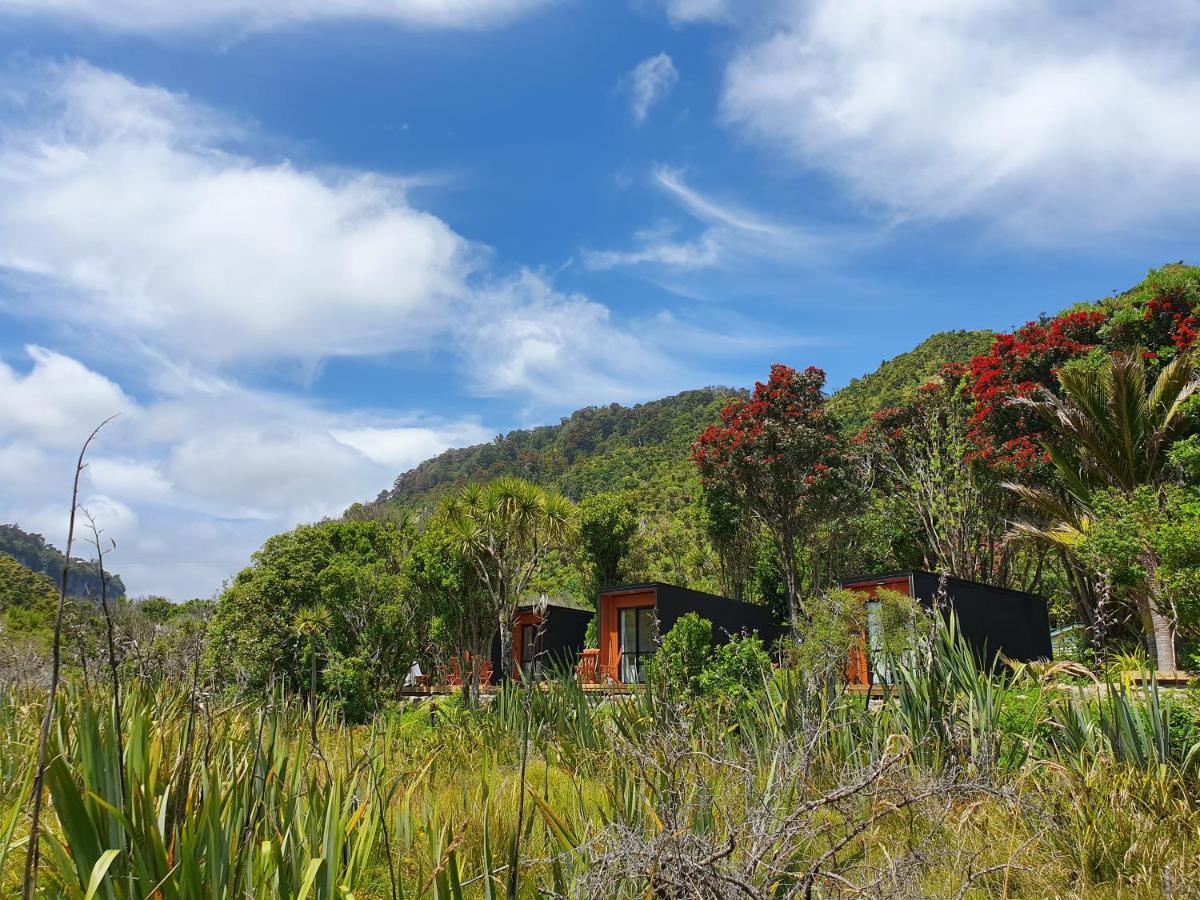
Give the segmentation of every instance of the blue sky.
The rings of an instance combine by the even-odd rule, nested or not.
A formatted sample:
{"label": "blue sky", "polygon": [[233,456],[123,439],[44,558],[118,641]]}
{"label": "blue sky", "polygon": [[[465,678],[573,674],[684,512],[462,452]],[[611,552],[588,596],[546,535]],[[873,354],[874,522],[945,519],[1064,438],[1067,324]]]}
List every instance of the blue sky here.
{"label": "blue sky", "polygon": [[1200,7],[1190,0],[1051,5],[1030,0],[927,0],[897,5],[858,0],[225,0],[184,5],[163,0],[0,0],[0,515],[62,542],[72,449],[101,417],[122,413],[97,444],[83,499],[119,545],[112,561],[134,592],[209,596],[268,535],[372,496],[422,457],[518,427],[549,422],[586,403],[635,402],[706,384],[750,384],[775,361],[825,367],[834,388],[941,329],[1004,327],[1136,283],[1151,266],[1196,256],[1200,170],[1193,111],[1200,107]]}

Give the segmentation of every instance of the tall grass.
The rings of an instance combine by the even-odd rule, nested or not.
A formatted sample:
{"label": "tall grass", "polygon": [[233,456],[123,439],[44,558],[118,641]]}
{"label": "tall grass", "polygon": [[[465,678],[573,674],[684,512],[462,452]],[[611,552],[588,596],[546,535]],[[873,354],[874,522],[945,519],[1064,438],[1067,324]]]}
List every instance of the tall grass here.
{"label": "tall grass", "polygon": [[[650,688],[626,697],[598,697],[561,672],[541,686],[508,686],[484,709],[464,709],[453,699],[384,713],[368,726],[347,727],[329,709],[318,709],[319,754],[312,744],[304,702],[276,693],[257,703],[194,698],[187,690],[127,684],[118,736],[111,697],[71,686],[60,695],[51,738],[40,890],[43,897],[116,900],[207,898],[439,898],[524,896],[1159,896],[1200,881],[1200,799],[1196,732],[1180,726],[1179,700],[1149,680],[1139,687],[1101,682],[1066,667],[985,672],[952,631],[939,635],[927,656],[898,667],[893,696],[876,703],[811,684],[797,671],[778,671],[751,697],[681,702],[667,690]],[[0,893],[18,892],[39,718],[37,699],[11,688],[0,695]],[[519,846],[515,880],[509,853]]]}

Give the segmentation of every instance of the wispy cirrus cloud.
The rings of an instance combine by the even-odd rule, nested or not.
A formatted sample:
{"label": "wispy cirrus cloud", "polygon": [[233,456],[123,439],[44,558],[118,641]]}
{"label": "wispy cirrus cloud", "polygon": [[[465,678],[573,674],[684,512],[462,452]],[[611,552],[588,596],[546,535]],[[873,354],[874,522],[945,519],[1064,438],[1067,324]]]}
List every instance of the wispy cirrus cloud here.
{"label": "wispy cirrus cloud", "polygon": [[548,5],[556,0],[318,0],[222,0],[218,2],[184,2],[173,0],[0,0],[0,16],[79,23],[115,31],[160,35],[227,29],[238,33],[268,30],[284,26],[343,20],[391,22],[405,27],[475,29],[497,26]]}
{"label": "wispy cirrus cloud", "polygon": [[629,94],[630,110],[634,120],[640,124],[645,121],[651,108],[665,101],[674,89],[678,81],[679,76],[671,57],[664,52],[643,60],[621,79],[621,87]]}
{"label": "wispy cirrus cloud", "polygon": [[736,203],[709,195],[690,184],[681,169],[658,165],[651,173],[650,184],[668,197],[702,229],[690,240],[678,237],[685,229],[677,222],[661,222],[634,232],[634,248],[618,250],[585,249],[581,256],[586,267],[598,270],[635,266],[654,266],[683,271],[713,268],[753,259],[776,259],[799,265],[810,263],[826,254],[836,239],[843,253],[861,239],[842,234],[776,221]]}

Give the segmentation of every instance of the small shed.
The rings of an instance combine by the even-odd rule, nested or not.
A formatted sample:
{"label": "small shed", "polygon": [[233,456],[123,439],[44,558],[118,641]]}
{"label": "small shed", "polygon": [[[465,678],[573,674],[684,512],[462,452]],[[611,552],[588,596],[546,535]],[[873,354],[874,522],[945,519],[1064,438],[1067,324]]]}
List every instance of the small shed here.
{"label": "small shed", "polygon": [[663,583],[654,582],[615,587],[601,591],[598,598],[599,620],[599,677],[622,683],[636,683],[645,679],[644,663],[656,649],[659,636],[668,632],[681,617],[692,611],[713,623],[713,643],[722,644],[741,631],[757,634],[769,648],[786,630],[775,621],[770,608]]}
{"label": "small shed", "polygon": [[[1047,601],[1039,595],[919,570],[910,570],[871,576],[852,578],[841,581],[843,587],[873,596],[882,587],[916,599],[927,608],[933,609],[942,597],[942,588],[944,583],[944,603],[940,610],[945,617],[953,610],[957,619],[960,633],[981,661],[993,666],[1000,656],[1022,662],[1053,658]],[[869,673],[866,658],[857,653],[847,669],[851,682],[864,684],[877,680],[874,673]]]}
{"label": "small shed", "polygon": [[[588,624],[594,615],[594,611],[552,601],[547,604],[544,618],[538,615],[533,604],[524,604],[519,607],[514,618],[511,646],[513,657],[510,668],[515,677],[536,677],[544,668],[559,665],[569,668],[573,667],[580,652],[584,649]],[[500,634],[498,630],[493,639],[491,655],[492,668],[498,678],[502,670]]]}

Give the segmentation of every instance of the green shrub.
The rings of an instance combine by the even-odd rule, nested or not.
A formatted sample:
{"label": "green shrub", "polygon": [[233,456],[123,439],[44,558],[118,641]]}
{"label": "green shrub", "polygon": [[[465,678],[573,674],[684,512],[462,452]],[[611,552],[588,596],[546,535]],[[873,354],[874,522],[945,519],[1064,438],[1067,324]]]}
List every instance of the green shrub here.
{"label": "green shrub", "polygon": [[702,693],[702,677],[708,666],[712,649],[712,623],[692,611],[678,619],[671,629],[662,637],[661,644],[650,661],[649,677],[670,692],[693,697]]}
{"label": "green shrub", "polygon": [[729,642],[712,649],[709,660],[700,677],[701,693],[712,696],[746,696],[754,691],[762,688],[771,671],[771,660],[760,639],[755,635],[744,633],[732,636]]}
{"label": "green shrub", "polygon": [[672,695],[688,698],[745,698],[753,691],[762,687],[771,670],[770,658],[759,637],[745,633],[732,636],[729,642],[713,647],[713,624],[695,613],[687,613],[665,635],[650,664],[650,680]]}
{"label": "green shrub", "polygon": [[360,657],[345,657],[332,651],[322,674],[326,693],[333,698],[337,707],[347,722],[364,723],[377,708],[378,694],[374,689],[364,660]]}

